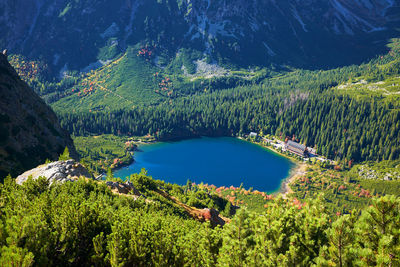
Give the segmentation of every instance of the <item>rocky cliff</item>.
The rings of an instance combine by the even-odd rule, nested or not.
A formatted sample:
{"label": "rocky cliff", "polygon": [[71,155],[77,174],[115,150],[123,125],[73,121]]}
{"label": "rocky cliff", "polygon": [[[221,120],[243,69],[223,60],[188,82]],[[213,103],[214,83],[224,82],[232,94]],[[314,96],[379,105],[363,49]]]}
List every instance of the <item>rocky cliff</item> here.
{"label": "rocky cliff", "polygon": [[62,182],[73,181],[81,177],[88,178],[92,178],[92,176],[85,167],[84,167],[79,163],[71,159],[70,160],[53,162],[46,164],[41,165],[35,168],[25,172],[16,178],[16,184],[22,184],[30,178],[30,177],[35,180],[41,177],[46,177],[50,184],[57,182],[64,183]]}
{"label": "rocky cliff", "polygon": [[83,70],[88,66],[101,65],[98,60],[104,60],[126,50],[127,46],[142,42],[154,43],[163,54],[174,55],[181,47],[192,48],[211,56],[214,60],[223,59],[245,65],[257,64],[267,66],[272,62],[296,65],[313,65],[317,64],[334,65],[353,63],[382,52],[389,37],[395,37],[400,18],[399,0],[221,0],[115,0],[111,2],[103,0],[83,1],[60,0],[14,1],[0,0],[0,45],[6,46],[15,53],[22,54],[30,58],[43,58],[57,74],[61,70]]}
{"label": "rocky cliff", "polygon": [[14,177],[19,174],[40,164],[44,163],[46,159],[55,160],[62,153],[66,146],[68,147],[72,157],[77,158],[77,154],[73,142],[68,133],[61,127],[55,114],[50,107],[46,105],[42,99],[37,95],[33,91],[27,84],[20,79],[16,72],[9,63],[6,55],[0,52],[0,179],[4,178],[9,173]]}

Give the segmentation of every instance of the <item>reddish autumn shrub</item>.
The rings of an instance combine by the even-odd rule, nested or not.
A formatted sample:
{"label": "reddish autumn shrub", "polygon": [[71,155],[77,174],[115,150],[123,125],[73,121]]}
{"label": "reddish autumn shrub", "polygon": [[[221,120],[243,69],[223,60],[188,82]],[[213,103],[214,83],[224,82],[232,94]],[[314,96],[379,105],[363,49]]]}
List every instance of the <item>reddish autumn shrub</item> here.
{"label": "reddish autumn shrub", "polygon": [[337,189],[340,191],[346,189],[346,186],[342,185]]}
{"label": "reddish autumn shrub", "polygon": [[211,214],[210,210],[206,208],[207,209],[203,209],[202,211],[202,215],[205,220],[210,220],[211,218]]}

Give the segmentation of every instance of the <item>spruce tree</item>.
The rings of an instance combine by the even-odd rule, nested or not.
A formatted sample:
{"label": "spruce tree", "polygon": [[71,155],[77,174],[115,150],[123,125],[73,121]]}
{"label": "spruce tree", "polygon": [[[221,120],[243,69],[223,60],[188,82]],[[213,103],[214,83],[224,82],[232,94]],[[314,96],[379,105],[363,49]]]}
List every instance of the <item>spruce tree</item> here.
{"label": "spruce tree", "polygon": [[69,160],[70,158],[69,150],[68,147],[65,147],[64,152],[60,155],[58,160],[61,161]]}

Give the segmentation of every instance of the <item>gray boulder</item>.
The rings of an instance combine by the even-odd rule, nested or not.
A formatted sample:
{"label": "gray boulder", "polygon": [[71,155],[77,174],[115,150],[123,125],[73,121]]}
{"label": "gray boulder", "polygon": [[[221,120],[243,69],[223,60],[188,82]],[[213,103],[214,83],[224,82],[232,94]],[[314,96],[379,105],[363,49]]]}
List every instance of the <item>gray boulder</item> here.
{"label": "gray boulder", "polygon": [[45,177],[49,180],[51,184],[55,182],[60,182],[62,183],[68,181],[73,181],[80,177],[92,178],[92,176],[85,167],[71,159],[69,160],[52,162],[47,164],[41,165],[24,173],[17,177],[16,182],[17,184],[21,184],[25,182],[30,176],[34,179],[36,179],[41,176]]}

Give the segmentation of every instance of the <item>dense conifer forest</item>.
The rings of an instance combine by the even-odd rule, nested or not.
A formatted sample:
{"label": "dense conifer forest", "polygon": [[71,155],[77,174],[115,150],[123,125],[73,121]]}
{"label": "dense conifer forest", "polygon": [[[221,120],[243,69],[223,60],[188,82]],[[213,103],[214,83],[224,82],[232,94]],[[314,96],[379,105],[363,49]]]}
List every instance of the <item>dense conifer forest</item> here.
{"label": "dense conifer forest", "polygon": [[130,178],[143,195],[135,200],[132,195],[120,196],[112,193],[104,183],[83,180],[73,183],[49,185],[47,179],[29,180],[21,187],[8,177],[0,187],[1,212],[0,216],[1,250],[0,265],[5,266],[50,266],[208,266],[311,266],[398,266],[400,251],[399,221],[400,199],[390,196],[373,199],[371,206],[345,215],[335,215],[327,213],[321,200],[316,199],[307,203],[294,203],[279,197],[267,205],[263,213],[254,213],[245,209],[239,210],[228,225],[212,227],[209,223],[201,223],[190,218],[184,210],[159,194],[156,188],[162,186],[172,194],[178,191],[180,196],[194,194],[190,185],[181,187],[161,184],[142,174],[134,175]]}
{"label": "dense conifer forest", "polygon": [[[400,61],[398,39],[393,39],[391,45],[391,51],[386,55],[378,57],[365,64],[343,67],[326,71],[316,71],[298,70],[270,78],[243,85],[238,84],[231,89],[227,89],[217,82],[209,83],[208,92],[194,91],[188,95],[172,98],[159,104],[104,111],[74,112],[72,108],[58,112],[62,125],[75,135],[103,134],[126,135],[152,135],[161,140],[176,139],[197,136],[235,136],[254,131],[277,136],[282,138],[291,137],[309,146],[315,147],[319,153],[331,159],[360,161],[371,160],[392,160],[400,158],[400,112],[398,86],[388,91],[354,89],[353,87],[361,83],[370,88],[391,79],[397,79]],[[341,86],[348,89],[340,91]],[[392,83],[397,84],[397,80]]]}
{"label": "dense conifer forest", "polygon": [[301,142],[317,148],[318,153],[333,159],[343,159],[359,161],[370,160],[397,159],[400,155],[400,106],[398,101],[392,101],[378,100],[373,97],[362,98],[346,95],[340,95],[330,90],[323,90],[316,92],[303,90],[291,91],[275,89],[266,89],[261,86],[253,86],[221,91],[206,95],[200,95],[178,99],[172,102],[150,107],[140,107],[133,110],[125,110],[103,113],[75,113],[60,114],[60,119],[63,126],[76,135],[81,135],[105,133],[120,135],[153,135],[162,140],[203,135],[208,136],[234,135],[257,131],[282,137],[293,136]]}

